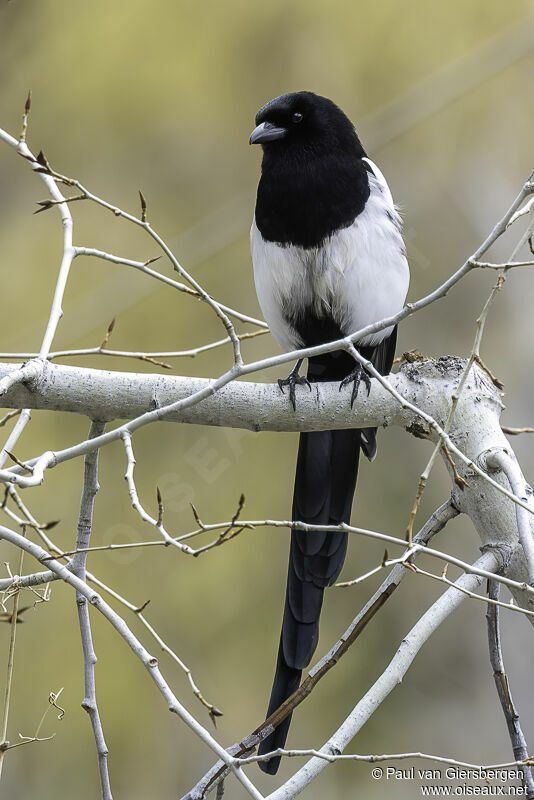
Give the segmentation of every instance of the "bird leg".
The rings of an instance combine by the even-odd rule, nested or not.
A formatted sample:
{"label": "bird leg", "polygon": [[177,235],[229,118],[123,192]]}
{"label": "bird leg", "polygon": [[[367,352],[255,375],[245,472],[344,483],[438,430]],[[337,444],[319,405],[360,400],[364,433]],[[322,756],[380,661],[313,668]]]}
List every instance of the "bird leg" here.
{"label": "bird leg", "polygon": [[299,370],[302,363],[303,359],[299,359],[293,370],[292,370],[287,378],[283,379],[278,379],[277,383],[282,393],[284,393],[284,386],[289,386],[289,391],[290,401],[295,412],[296,410],[295,385],[307,385],[311,392],[311,386],[307,376],[299,376]]}
{"label": "bird leg", "polygon": [[367,389],[367,395],[369,395],[371,386],[371,381],[367,372],[360,362],[357,362],[353,370],[340,382],[339,391],[346,385],[352,382],[353,386],[350,403],[352,409],[354,402],[358,395],[359,387],[362,379]]}

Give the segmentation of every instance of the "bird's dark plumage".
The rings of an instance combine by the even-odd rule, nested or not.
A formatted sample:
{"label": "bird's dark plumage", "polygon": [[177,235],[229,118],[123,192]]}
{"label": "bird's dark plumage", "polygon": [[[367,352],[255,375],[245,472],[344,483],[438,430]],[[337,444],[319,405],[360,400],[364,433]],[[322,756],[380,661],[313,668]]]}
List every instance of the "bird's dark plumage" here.
{"label": "bird's dark plumage", "polygon": [[[365,153],[350,121],[331,101],[308,92],[299,92],[267,103],[256,115],[256,125],[266,124],[266,120],[275,121],[287,134],[264,148],[263,168],[258,190],[256,213],[256,223],[264,238],[278,243],[299,245],[304,248],[316,247],[331,233],[341,227],[349,226],[363,209],[369,194],[366,164],[361,160]],[[302,114],[302,120],[294,121],[294,114]]]}
{"label": "bird's dark plumage", "polygon": [[[408,272],[399,219],[383,176],[367,157],[350,121],[332,101],[309,92],[296,92],[270,101],[258,112],[250,143],[262,143],[264,153],[251,240],[256,286],[260,304],[271,331],[285,350],[335,341],[401,309],[407,291]],[[324,589],[338,578],[347,548],[347,532],[292,531],[285,605],[275,677],[268,712],[270,716],[299,686],[302,670],[309,664],[317,644]],[[308,432],[300,435],[291,519],[314,525],[349,523],[361,449],[371,459],[376,454],[375,429]],[[354,361],[345,350],[310,358],[307,375],[310,382],[345,381],[355,368]],[[390,372],[394,354],[397,329],[392,327],[362,338],[356,344],[361,355],[370,360],[383,375]],[[291,718],[286,718],[259,747],[260,755],[284,746]],[[279,756],[259,764],[264,771],[273,774],[278,770]]]}

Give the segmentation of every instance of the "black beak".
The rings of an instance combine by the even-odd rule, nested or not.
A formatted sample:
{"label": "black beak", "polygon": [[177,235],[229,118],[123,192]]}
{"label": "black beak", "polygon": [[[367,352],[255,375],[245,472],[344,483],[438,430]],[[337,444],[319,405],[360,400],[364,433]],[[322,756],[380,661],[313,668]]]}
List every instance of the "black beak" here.
{"label": "black beak", "polygon": [[282,127],[278,127],[269,122],[263,122],[256,127],[251,134],[249,142],[250,144],[270,142],[285,137],[287,133],[287,129]]}

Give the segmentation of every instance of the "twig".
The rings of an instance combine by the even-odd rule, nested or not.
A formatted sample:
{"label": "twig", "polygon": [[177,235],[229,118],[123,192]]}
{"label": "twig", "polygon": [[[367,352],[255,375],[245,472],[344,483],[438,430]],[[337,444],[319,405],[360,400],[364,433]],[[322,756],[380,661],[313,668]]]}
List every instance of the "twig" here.
{"label": "twig", "polygon": [[[529,758],[526,742],[519,721],[519,716],[514,705],[503,661],[500,636],[500,620],[499,609],[496,604],[499,598],[500,585],[490,579],[488,583],[488,598],[494,602],[488,605],[486,616],[490,661],[497,691],[506,722],[511,741],[514,758],[519,762],[523,762]],[[531,767],[522,763],[521,768],[523,775],[523,784],[527,791],[527,797],[531,800],[534,796],[534,781]]]}
{"label": "twig", "polygon": [[[380,763],[385,761],[422,759],[470,770],[477,773],[481,780],[487,780],[491,777],[495,777],[503,782],[507,781],[509,777],[509,770],[515,768],[520,769],[525,767],[524,760],[486,765],[474,764],[451,758],[419,752],[413,752],[364,755],[360,754],[328,753],[313,749],[286,749],[280,748],[272,752],[261,755],[255,755],[235,759],[238,764],[245,765],[267,760],[275,756],[290,757],[303,757],[314,756],[330,763],[341,761],[350,761],[364,763]],[[497,775],[488,775],[487,773],[497,773]]]}
{"label": "twig", "polygon": [[[498,600],[492,600],[468,589],[458,587],[460,591],[464,592],[466,596],[472,599],[479,600],[487,605],[495,605],[508,611],[516,612],[527,616],[534,617],[534,611],[517,606],[513,601],[508,603]],[[427,577],[449,586],[455,586],[454,582],[450,580],[446,577],[447,563],[442,574],[438,575],[434,573],[425,570],[412,563],[409,562],[405,564],[413,573]]]}
{"label": "twig", "polygon": [[[74,256],[92,256],[117,264],[128,266],[143,272],[148,275],[180,291],[202,299],[198,291],[174,280],[148,267],[148,265],[157,259],[150,259],[144,262],[137,261],[116,256],[101,250],[95,248],[83,247],[76,247],[74,250]],[[266,323],[260,320],[240,312],[221,303],[217,303],[220,308],[227,314],[243,322],[252,324],[267,331],[268,327]],[[227,341],[231,341],[230,337],[227,337]]]}
{"label": "twig", "polygon": [[[15,647],[20,593],[16,590],[13,595],[10,631],[10,638],[6,676],[6,681],[4,697],[4,703],[0,728],[0,782],[1,779],[5,754],[9,746],[7,739],[7,733],[13,677]],[[23,558],[24,552],[21,550],[19,558],[19,574],[22,570]]]}
{"label": "twig", "polygon": [[534,198],[532,198],[526,202],[523,207],[519,209],[513,214],[508,223],[508,225],[512,225],[515,221],[524,215],[530,212],[534,205]]}
{"label": "twig", "polygon": [[[51,352],[48,357],[49,362],[62,358],[95,355],[143,360],[165,368],[171,368],[166,364],[157,360],[163,358],[194,358],[200,354],[220,347],[229,343],[231,338],[227,337],[210,343],[186,350],[174,351],[150,351],[146,352],[138,351],[112,350],[102,345],[94,347],[55,351]],[[36,358],[39,354],[35,352],[26,352],[10,353],[0,353],[0,359],[20,359]],[[238,334],[238,340],[243,341],[270,333],[267,329],[261,329],[256,331]],[[5,421],[21,411],[20,410],[6,415]]]}
{"label": "twig", "polygon": [[184,552],[190,554],[194,554],[188,545],[183,544],[169,534],[164,527],[158,512],[158,520],[148,514],[140,503],[134,479],[134,470],[136,462],[131,441],[131,435],[128,430],[124,430],[121,437],[123,441],[127,457],[128,463],[127,469],[125,476],[133,508],[137,511],[143,520],[153,526],[161,535],[167,545],[172,545]]}
{"label": "twig", "polygon": [[[515,458],[503,449],[495,449],[485,454],[485,460],[489,468],[502,470],[508,480],[513,493],[522,499],[524,504],[532,509],[532,489],[526,482],[519,466]],[[528,569],[530,585],[534,587],[534,539],[530,516],[526,511],[523,505],[515,505],[518,534],[524,553]]]}
{"label": "twig", "polygon": [[0,427],[2,427],[10,420],[20,415],[22,411],[22,409],[17,409],[10,412],[9,412],[0,419]]}
{"label": "twig", "polygon": [[51,692],[49,693],[48,702],[39,722],[34,735],[32,736],[26,736],[20,733],[18,734],[20,741],[10,744],[8,749],[10,749],[36,742],[48,741],[54,738],[56,734],[54,732],[49,736],[43,737],[39,736],[42,726],[47,715],[51,708],[56,706],[61,712],[57,719],[62,720],[65,711],[56,703],[64,688],[60,688],[57,693]]}
{"label": "twig", "polygon": [[[108,753],[96,698],[95,667],[97,660],[93,644],[87,597],[77,590],[76,598],[84,661],[84,671],[85,693],[81,706],[89,715],[93,731],[98,759],[102,800],[112,800],[112,795],[108,767]],[[88,548],[90,544],[95,496],[98,491],[98,451],[94,451],[85,457],[83,489],[81,499],[76,542],[77,548]],[[87,551],[82,552],[77,551],[73,557],[69,567],[72,574],[85,582]],[[89,439],[103,433],[105,426],[103,422],[91,421]]]}
{"label": "twig", "polygon": [[519,267],[527,267],[534,266],[534,261],[524,261],[520,262],[512,261],[498,263],[474,261],[472,263],[474,267],[485,269],[494,269],[496,270],[511,269]]}
{"label": "twig", "polygon": [[[18,140],[12,137],[0,128],[0,139],[12,147],[29,162],[32,169],[40,175],[53,199],[57,202],[63,229],[63,254],[56,284],[47,326],[42,341],[39,353],[39,360],[46,359],[63,312],[61,307],[74,254],[72,244],[73,222],[68,206],[63,195],[59,190],[54,179],[49,175],[43,173],[41,161],[32,154],[26,144],[26,138],[28,118],[31,106],[31,93],[29,91],[25,106],[21,133]],[[29,409],[23,409],[19,419],[11,434],[5,447],[12,450],[30,419]],[[0,454],[0,468],[5,462],[5,448]],[[34,368],[27,365],[21,369],[28,373]],[[18,379],[24,379],[22,371]],[[36,364],[36,368],[40,368],[40,364]]]}

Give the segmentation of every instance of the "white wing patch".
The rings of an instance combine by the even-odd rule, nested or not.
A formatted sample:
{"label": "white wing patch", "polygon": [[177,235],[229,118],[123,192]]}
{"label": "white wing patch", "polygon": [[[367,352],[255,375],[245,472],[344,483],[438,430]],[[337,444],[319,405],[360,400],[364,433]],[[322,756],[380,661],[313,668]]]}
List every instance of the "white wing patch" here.
{"label": "white wing patch", "polygon": [[[384,194],[384,198],[386,202],[390,207],[394,209],[394,204],[392,196],[388,185],[383,174],[377,166],[369,158],[365,157],[361,159],[366,162],[370,166],[379,186]],[[399,219],[400,222],[400,216]]]}
{"label": "white wing patch", "polygon": [[[257,294],[263,314],[275,338],[284,350],[296,349],[304,344],[283,315],[284,307],[299,308],[319,316],[332,315],[345,336],[402,310],[409,283],[409,270],[400,229],[401,220],[394,206],[390,190],[381,172],[369,159],[365,159],[375,174],[368,173],[370,195],[363,211],[350,226],[339,230],[326,239],[319,248],[305,249],[293,245],[285,246],[264,240],[254,221],[251,230],[251,248]],[[360,339],[361,345],[376,345],[393,331],[391,327]]]}

